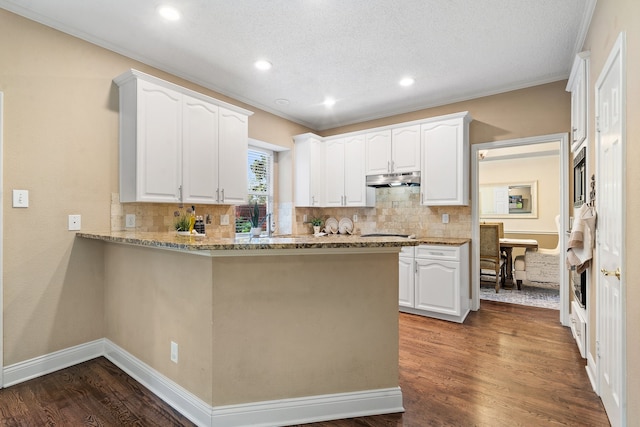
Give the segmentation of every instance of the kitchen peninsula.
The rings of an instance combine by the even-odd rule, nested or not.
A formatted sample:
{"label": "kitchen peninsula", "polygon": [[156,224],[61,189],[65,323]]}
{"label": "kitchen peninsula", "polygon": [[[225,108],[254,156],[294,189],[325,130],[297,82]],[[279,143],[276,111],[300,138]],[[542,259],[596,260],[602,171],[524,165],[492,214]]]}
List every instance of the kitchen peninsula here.
{"label": "kitchen peninsula", "polygon": [[[127,357],[168,381],[178,397],[168,401],[201,425],[283,425],[308,421],[403,411],[402,394],[398,385],[398,254],[402,246],[415,246],[425,241],[418,239],[348,236],[219,239],[176,236],[171,233],[116,232],[82,233],[78,237],[103,241],[105,295],[106,337],[115,350],[107,356],[126,365]],[[160,380],[137,375],[144,384],[153,388]],[[171,361],[171,342],[177,347],[174,355],[177,362]]]}

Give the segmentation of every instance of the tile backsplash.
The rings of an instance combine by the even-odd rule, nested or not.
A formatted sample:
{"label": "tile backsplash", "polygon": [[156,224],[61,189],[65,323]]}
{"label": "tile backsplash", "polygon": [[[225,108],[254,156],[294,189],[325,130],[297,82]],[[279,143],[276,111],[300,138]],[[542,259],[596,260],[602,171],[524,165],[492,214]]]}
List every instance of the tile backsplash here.
{"label": "tile backsplash", "polygon": [[[469,238],[471,234],[471,206],[448,206],[428,207],[420,205],[420,187],[399,187],[397,188],[376,188],[376,207],[296,208],[290,203],[276,204],[274,215],[275,234],[309,234],[313,232],[311,224],[303,222],[305,214],[308,220],[316,216],[325,219],[333,217],[339,220],[345,217],[353,219],[356,214],[358,220],[353,222],[356,235],[378,232],[383,233],[413,234],[419,236],[462,238]],[[125,230],[125,219],[127,214],[136,214],[136,231],[170,232],[174,230],[175,213],[186,213],[187,205],[151,203],[120,203],[118,194],[113,192],[111,203],[111,231]],[[210,222],[205,222],[206,234],[213,237],[230,238],[235,236],[234,221],[235,207],[230,205],[195,205],[197,215],[201,215],[206,219],[208,214]],[[222,215],[228,215],[230,225],[221,225]],[[444,213],[449,214],[449,224],[444,224],[441,218]]]}
{"label": "tile backsplash", "polygon": [[[339,219],[345,217],[353,219],[353,215],[357,215],[357,222],[353,222],[356,234],[364,234],[376,232],[385,233],[412,234],[419,236],[460,238],[469,238],[471,234],[471,206],[445,206],[429,207],[420,205],[420,187],[398,187],[394,188],[376,188],[376,207],[364,208],[351,208],[347,207],[333,208],[296,208],[293,229],[293,234],[307,234],[312,233],[311,225],[303,221],[305,215],[309,219],[316,216],[325,219],[332,217]],[[445,213],[449,215],[449,224],[442,223],[442,217]]]}

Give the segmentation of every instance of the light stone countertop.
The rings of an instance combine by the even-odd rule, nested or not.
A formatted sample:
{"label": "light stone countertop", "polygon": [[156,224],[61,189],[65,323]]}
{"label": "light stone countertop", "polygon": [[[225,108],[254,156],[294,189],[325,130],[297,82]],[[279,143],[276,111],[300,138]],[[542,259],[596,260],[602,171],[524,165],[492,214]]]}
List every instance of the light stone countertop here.
{"label": "light stone countertop", "polygon": [[317,237],[313,235],[280,236],[252,238],[245,236],[234,238],[215,238],[204,236],[182,236],[169,232],[160,233],[156,232],[117,231],[119,232],[77,232],[76,237],[133,245],[187,251],[244,250],[287,249],[299,249],[354,248],[376,248],[410,246],[416,246],[422,244],[431,244],[455,246],[459,246],[471,240],[463,238],[439,238],[421,237],[414,239],[399,237],[362,237],[358,235],[332,235]]}

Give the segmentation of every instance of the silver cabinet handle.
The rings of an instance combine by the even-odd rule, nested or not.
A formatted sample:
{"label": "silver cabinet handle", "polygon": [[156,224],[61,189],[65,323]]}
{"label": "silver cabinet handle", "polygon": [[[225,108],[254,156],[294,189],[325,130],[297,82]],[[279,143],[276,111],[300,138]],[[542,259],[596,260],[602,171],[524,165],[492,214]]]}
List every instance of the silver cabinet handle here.
{"label": "silver cabinet handle", "polygon": [[181,184],[178,189],[178,201],[179,199],[182,203],[183,197],[183,187]]}
{"label": "silver cabinet handle", "polygon": [[221,201],[223,202],[225,201],[225,197],[224,188],[222,190],[222,197]]}
{"label": "silver cabinet handle", "polygon": [[220,190],[218,189],[216,189],[216,202],[220,202]]}

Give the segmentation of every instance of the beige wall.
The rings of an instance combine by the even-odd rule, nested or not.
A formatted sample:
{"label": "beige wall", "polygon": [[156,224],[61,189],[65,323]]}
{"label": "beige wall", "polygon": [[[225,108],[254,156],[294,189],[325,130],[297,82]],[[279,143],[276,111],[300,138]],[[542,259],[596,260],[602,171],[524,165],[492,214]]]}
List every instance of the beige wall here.
{"label": "beige wall", "polygon": [[[164,250],[105,243],[105,295],[106,337],[142,361],[188,390],[210,405],[217,406],[270,400],[397,387],[399,379],[398,362],[397,253],[288,255],[251,257],[244,253],[233,257],[210,257]],[[170,341],[179,345],[178,364],[170,362]]]}
{"label": "beige wall", "polygon": [[560,175],[560,160],[559,155],[554,156],[534,157],[519,159],[484,161],[479,163],[479,185],[488,184],[512,184],[537,182],[537,218],[518,218],[516,214],[507,218],[499,218],[504,224],[505,232],[510,233],[544,232],[558,235],[555,220],[556,215],[560,214],[560,187],[557,180]]}
{"label": "beige wall", "polygon": [[[634,279],[640,275],[640,266],[635,259],[640,250],[640,225],[636,219],[640,206],[640,198],[636,197],[640,192],[640,168],[635,167],[640,156],[640,146],[637,142],[640,138],[640,123],[637,119],[640,115],[640,81],[640,56],[636,53],[640,52],[640,3],[635,0],[608,0],[597,2],[595,11],[583,49],[591,51],[590,78],[588,87],[589,105],[589,123],[591,131],[589,136],[590,170],[595,171],[594,157],[595,147],[594,137],[595,109],[594,87],[612,47],[621,31],[625,31],[627,43],[626,92],[626,132],[626,218],[625,231],[626,241],[624,267],[622,273],[625,278],[626,305],[625,318],[626,331],[627,389],[627,420],[630,425],[636,425],[640,419],[640,366],[637,362],[640,351],[640,312],[637,308],[640,298],[640,289]],[[592,292],[589,299],[592,303],[590,325],[595,325],[595,296]],[[590,354],[595,353],[595,328],[589,328],[591,341]]]}
{"label": "beige wall", "polygon": [[[0,89],[4,94],[4,229],[4,262],[3,269],[4,303],[4,366],[103,337],[105,333],[102,293],[101,247],[76,241],[72,232],[67,231],[67,215],[82,214],[82,230],[109,230],[111,225],[111,196],[118,191],[118,90],[112,79],[131,67],[254,111],[249,126],[249,137],[288,147],[292,144],[291,135],[306,132],[306,128],[241,103],[135,61],[0,9]],[[11,189],[29,189],[30,207],[26,209],[11,208]]]}

